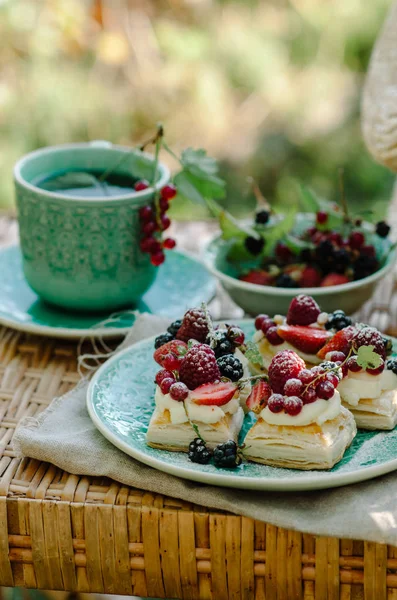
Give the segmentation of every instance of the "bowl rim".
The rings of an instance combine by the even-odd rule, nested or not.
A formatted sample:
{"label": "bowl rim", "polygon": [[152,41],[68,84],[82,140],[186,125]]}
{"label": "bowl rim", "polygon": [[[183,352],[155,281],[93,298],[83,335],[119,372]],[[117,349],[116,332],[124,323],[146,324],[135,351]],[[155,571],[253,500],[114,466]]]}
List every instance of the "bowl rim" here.
{"label": "bowl rim", "polygon": [[242,281],[224,273],[215,267],[213,259],[214,255],[212,248],[217,242],[222,242],[221,234],[217,233],[205,246],[202,253],[203,262],[211,273],[216,276],[219,280],[240,289],[264,295],[268,295],[290,297],[296,296],[298,293],[302,294],[322,296],[329,294],[341,294],[347,291],[351,291],[359,289],[367,284],[375,283],[382,278],[393,268],[394,264],[393,258],[396,258],[397,247],[392,249],[384,266],[369,276],[359,280],[339,285],[322,287],[282,288],[271,286],[264,286]]}

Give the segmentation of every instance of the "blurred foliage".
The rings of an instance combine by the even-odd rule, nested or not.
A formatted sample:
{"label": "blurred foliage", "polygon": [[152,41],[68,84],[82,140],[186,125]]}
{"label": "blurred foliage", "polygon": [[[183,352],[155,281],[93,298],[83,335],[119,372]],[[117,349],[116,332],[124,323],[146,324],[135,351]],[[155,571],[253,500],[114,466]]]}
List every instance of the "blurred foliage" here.
{"label": "blurred foliage", "polygon": [[[369,205],[382,214],[392,191],[393,175],[372,161],[362,143],[359,121],[360,96],[371,50],[392,0],[335,0],[326,3],[313,0],[0,0],[0,207],[13,205],[11,170],[17,157],[42,145],[100,138],[129,145],[144,138],[159,119],[164,123],[169,144],[179,151],[186,146],[204,147],[219,158],[228,184],[227,204],[239,214],[252,204],[247,191],[247,176],[254,176],[268,199],[285,205],[295,202],[297,179],[313,187],[317,192],[333,199],[338,197],[337,168],[344,168],[346,195],[355,206]],[[180,216],[192,216],[192,207],[178,206]]]}

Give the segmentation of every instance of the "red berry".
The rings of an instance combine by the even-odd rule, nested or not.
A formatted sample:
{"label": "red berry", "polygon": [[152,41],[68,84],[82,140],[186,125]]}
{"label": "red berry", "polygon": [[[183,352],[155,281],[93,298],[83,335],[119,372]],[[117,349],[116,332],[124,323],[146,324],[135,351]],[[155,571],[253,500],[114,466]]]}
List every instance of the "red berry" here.
{"label": "red berry", "polygon": [[327,213],[323,211],[319,211],[316,215],[316,222],[319,224],[325,224],[328,219],[328,215]]}
{"label": "red berry", "polygon": [[333,351],[329,353],[329,360],[333,362],[342,362],[345,360],[346,356],[343,352],[337,351]]}
{"label": "red berry", "polygon": [[386,355],[383,337],[380,332],[376,329],[370,326],[366,326],[358,330],[353,339],[353,344],[356,349],[362,346],[374,345],[374,351],[380,355],[385,360]]}
{"label": "red berry", "polygon": [[300,287],[304,288],[311,287],[317,287],[320,285],[322,277],[319,271],[314,267],[310,266],[306,266],[303,270],[299,283]]}
{"label": "red berry", "polygon": [[252,390],[246,401],[247,408],[258,415],[264,407],[265,408],[267,404],[269,398],[272,394],[272,392],[269,384],[262,380],[260,380],[253,385]]}
{"label": "red berry", "polygon": [[181,360],[169,352],[168,354],[164,355],[163,360],[163,365],[167,370],[174,371],[179,369],[180,368]]}
{"label": "red berry", "polygon": [[189,393],[189,391],[187,387],[184,383],[180,382],[176,382],[171,386],[170,390],[170,394],[173,399],[178,401],[182,401],[186,399]]}
{"label": "red berry", "polygon": [[360,251],[361,253],[362,254],[369,257],[374,257],[376,256],[376,252],[374,246],[370,245],[365,245],[364,247],[363,245]]}
{"label": "red berry", "polygon": [[266,286],[271,285],[274,281],[274,277],[270,275],[267,271],[260,269],[253,269],[246,274],[239,277],[240,280],[252,284]]}
{"label": "red berry", "polygon": [[167,211],[169,208],[169,204],[168,200],[164,199],[165,198],[160,198],[159,204],[160,208],[160,209],[163,213]]}
{"label": "red berry", "polygon": [[219,369],[214,351],[208,346],[204,344],[196,344],[187,353],[182,362],[179,375],[182,382],[186,384],[188,388],[192,390],[205,383],[211,383],[221,378]]}
{"label": "red berry", "polygon": [[147,189],[150,185],[148,181],[144,179],[136,182],[134,186],[135,191],[141,191]]}
{"label": "red berry", "polygon": [[172,385],[175,383],[175,379],[173,378],[166,378],[161,381],[160,386],[161,392],[164,394],[168,394]]}
{"label": "red berry", "polygon": [[284,340],[278,335],[278,330],[277,326],[272,326],[267,329],[266,333],[266,337],[268,341],[271,345],[277,346],[282,344]]}
{"label": "red berry", "polygon": [[291,250],[286,245],[282,243],[279,243],[276,245],[275,252],[276,255],[281,261],[286,262],[291,258],[292,254]]}
{"label": "red berry", "polygon": [[332,334],[326,330],[315,327],[310,327],[298,325],[283,325],[278,327],[278,333],[281,338],[290,344],[296,349],[308,354],[316,354],[327,342],[332,336]]}
{"label": "red berry", "polygon": [[352,249],[360,249],[363,245],[365,241],[365,238],[362,232],[356,231],[357,232],[352,232],[350,236],[349,237],[349,244]]}
{"label": "red berry", "polygon": [[284,407],[284,397],[280,394],[275,393],[270,396],[267,406],[272,413],[278,413],[282,411]]}
{"label": "red berry", "polygon": [[155,377],[155,381],[159,386],[163,380],[167,378],[173,379],[175,382],[175,378],[172,372],[164,369],[158,372]]}
{"label": "red berry", "polygon": [[231,326],[228,330],[228,338],[232,341],[234,345],[239,346],[243,344],[245,340],[245,335],[241,328],[236,326]]}
{"label": "red berry", "polygon": [[175,248],[176,244],[176,241],[172,238],[166,238],[163,242],[163,248],[171,250],[171,249]]}
{"label": "red berry", "polygon": [[346,366],[349,371],[354,372],[359,372],[363,369],[362,368],[357,362],[357,360],[355,356],[351,356],[346,362]]}
{"label": "red berry", "polygon": [[146,252],[152,253],[153,254],[161,251],[161,245],[158,240],[152,237],[147,237],[149,238],[144,238],[141,242],[141,249]]}
{"label": "red berry", "polygon": [[287,323],[291,325],[309,325],[316,322],[318,317],[321,312],[320,308],[316,301],[311,296],[300,294],[291,301],[287,315]]}
{"label": "red berry", "polygon": [[336,388],[339,383],[339,379],[337,375],[333,372],[326,374],[326,380],[328,381]]}
{"label": "red berry", "polygon": [[306,368],[304,361],[292,350],[282,350],[273,357],[268,370],[270,384],[274,393],[283,393],[285,383],[290,379],[297,377],[302,370]]}
{"label": "red berry", "polygon": [[316,393],[319,399],[320,398],[326,400],[330,399],[334,394],[335,393],[335,389],[331,382],[327,381],[323,381],[319,383],[318,383],[316,387]]}
{"label": "red berry", "polygon": [[172,184],[168,184],[161,189],[161,195],[163,199],[169,200],[173,199],[176,195],[177,191],[176,187]]}
{"label": "red berry", "polygon": [[385,367],[385,363],[383,361],[382,364],[378,367],[373,369],[367,368],[366,371],[368,373],[375,376],[376,375],[378,375],[382,373]]}
{"label": "red berry", "polygon": [[153,219],[154,217],[154,212],[152,207],[150,206],[143,206],[139,211],[139,216],[142,221],[147,222]]}
{"label": "red berry", "polygon": [[284,399],[284,409],[289,415],[294,416],[300,413],[303,407],[303,403],[302,399],[299,398],[294,396],[291,396]]}
{"label": "red berry", "polygon": [[163,252],[161,250],[160,252],[156,252],[152,254],[150,261],[151,261],[152,265],[156,266],[160,266],[164,261],[165,260],[165,256]]}
{"label": "red berry", "polygon": [[[176,370],[178,371],[184,356],[187,352],[188,347],[186,343],[182,341],[178,340],[172,340],[156,349],[153,356],[155,361],[164,369],[167,369],[171,371]],[[175,370],[174,365],[171,368],[167,365],[171,363],[170,362],[170,356],[176,358],[178,362]],[[165,363],[167,358],[167,364]]]}
{"label": "red berry", "polygon": [[209,332],[206,316],[203,310],[196,308],[198,309],[191,309],[186,312],[183,318],[182,324],[176,335],[177,339],[187,342],[191,339],[204,343]]}
{"label": "red berry", "polygon": [[315,374],[313,374],[311,370],[307,369],[303,369],[298,375],[298,378],[302,383],[305,386],[309,384],[314,380],[315,376]]}
{"label": "red berry", "polygon": [[317,396],[315,388],[313,386],[309,386],[304,392],[302,396],[303,403],[305,404],[309,404],[314,402],[317,400]]}
{"label": "red berry", "polygon": [[336,232],[332,232],[329,237],[329,240],[338,246],[342,246],[343,242],[343,240],[341,234]]}
{"label": "red berry", "polygon": [[142,230],[145,235],[149,236],[156,231],[157,227],[156,223],[154,221],[151,221],[147,222],[143,225]]}
{"label": "red berry", "polygon": [[269,329],[274,327],[276,326],[273,320],[269,318],[263,321],[261,329],[264,334],[266,335]]}
{"label": "red berry", "polygon": [[347,376],[348,374],[348,369],[346,363],[343,363],[341,366],[341,367],[343,378]]}
{"label": "red berry", "polygon": [[263,314],[261,314],[257,316],[255,320],[255,327],[257,330],[261,330],[262,328],[262,324],[264,321],[271,320],[269,316],[270,315]]}
{"label": "red berry", "polygon": [[163,215],[161,218],[161,229],[164,231],[169,228],[171,224],[171,220],[167,216]]}
{"label": "red berry", "polygon": [[332,272],[334,273],[330,273],[323,279],[320,287],[326,287],[343,285],[344,284],[350,282],[350,279],[345,275]]}
{"label": "red berry", "polygon": [[284,387],[284,394],[287,396],[299,396],[303,390],[304,386],[301,380],[297,378],[292,378],[287,381]]}
{"label": "red berry", "polygon": [[[337,332],[330,340],[318,353],[318,358],[324,359],[328,353],[336,351],[347,355],[350,349],[352,340],[356,332],[355,326],[348,326]],[[332,356],[331,360],[336,361],[337,359]]]}

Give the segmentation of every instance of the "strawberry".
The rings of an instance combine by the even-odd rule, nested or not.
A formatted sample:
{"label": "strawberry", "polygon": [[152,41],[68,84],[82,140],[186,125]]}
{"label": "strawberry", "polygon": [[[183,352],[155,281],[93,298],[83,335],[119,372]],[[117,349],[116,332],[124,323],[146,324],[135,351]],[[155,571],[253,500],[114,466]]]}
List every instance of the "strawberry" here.
{"label": "strawberry", "polygon": [[280,325],[277,330],[280,337],[297,349],[308,354],[316,354],[326,343],[332,335],[329,331],[317,328],[291,325]]}
{"label": "strawberry", "polygon": [[273,277],[271,277],[269,273],[263,270],[252,270],[247,275],[240,276],[240,280],[246,282],[259,285],[272,285],[273,281]]}
{"label": "strawberry", "polygon": [[273,358],[270,364],[268,372],[269,372],[269,382],[272,390],[277,394],[282,394],[283,392],[285,383],[291,378],[296,378],[301,371],[306,368],[305,362],[293,350],[284,350],[277,353]]}
{"label": "strawberry", "polygon": [[334,273],[330,273],[323,279],[321,283],[321,287],[325,287],[341,285],[350,282],[350,279],[346,276],[342,274]]}
{"label": "strawberry", "polygon": [[190,392],[190,399],[195,403],[199,405],[212,405],[221,406],[227,404],[233,397],[238,389],[237,385],[231,382],[218,382],[216,383],[206,383],[198,387],[194,390]]}
{"label": "strawberry", "polygon": [[350,326],[341,330],[334,335],[330,341],[319,350],[317,354],[319,358],[324,359],[328,353],[335,351],[341,352],[346,355],[348,354],[351,344],[351,342],[357,330],[354,326]]}
{"label": "strawberry", "polygon": [[317,269],[311,266],[308,266],[303,269],[300,281],[299,280],[300,287],[316,287],[320,286],[321,280],[321,276]]}
{"label": "strawberry", "polygon": [[246,402],[247,408],[257,414],[264,408],[266,407],[268,400],[272,393],[269,383],[268,383],[263,380],[259,380],[252,388],[252,390]]}
{"label": "strawberry", "polygon": [[316,322],[318,316],[321,312],[320,308],[315,300],[310,296],[301,294],[293,298],[291,301],[287,315],[287,323],[290,325],[309,325]]}
{"label": "strawberry", "polygon": [[[154,358],[157,363],[165,369],[174,370],[178,370],[186,353],[187,353],[188,347],[186,343],[178,340],[173,340],[163,345],[154,352]],[[168,368],[171,366],[173,368]]]}

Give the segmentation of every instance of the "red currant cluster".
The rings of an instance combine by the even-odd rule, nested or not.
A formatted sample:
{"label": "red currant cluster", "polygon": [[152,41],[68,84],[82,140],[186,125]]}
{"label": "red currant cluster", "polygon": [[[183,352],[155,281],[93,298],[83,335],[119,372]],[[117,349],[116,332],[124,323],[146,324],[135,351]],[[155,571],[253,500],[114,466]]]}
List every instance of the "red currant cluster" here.
{"label": "red currant cluster", "polygon": [[[142,224],[142,232],[143,236],[140,243],[140,247],[143,252],[150,254],[151,263],[155,266],[159,266],[164,262],[165,258],[164,249],[173,249],[176,245],[176,241],[172,238],[166,238],[162,241],[161,232],[165,231],[171,226],[171,221],[166,213],[169,208],[169,202],[176,196],[177,192],[176,188],[173,184],[168,184],[161,189],[159,198],[154,206],[148,205],[141,208],[139,212],[139,216]],[[150,186],[149,182],[145,180],[139,180],[134,187],[136,191],[142,191]]]}

